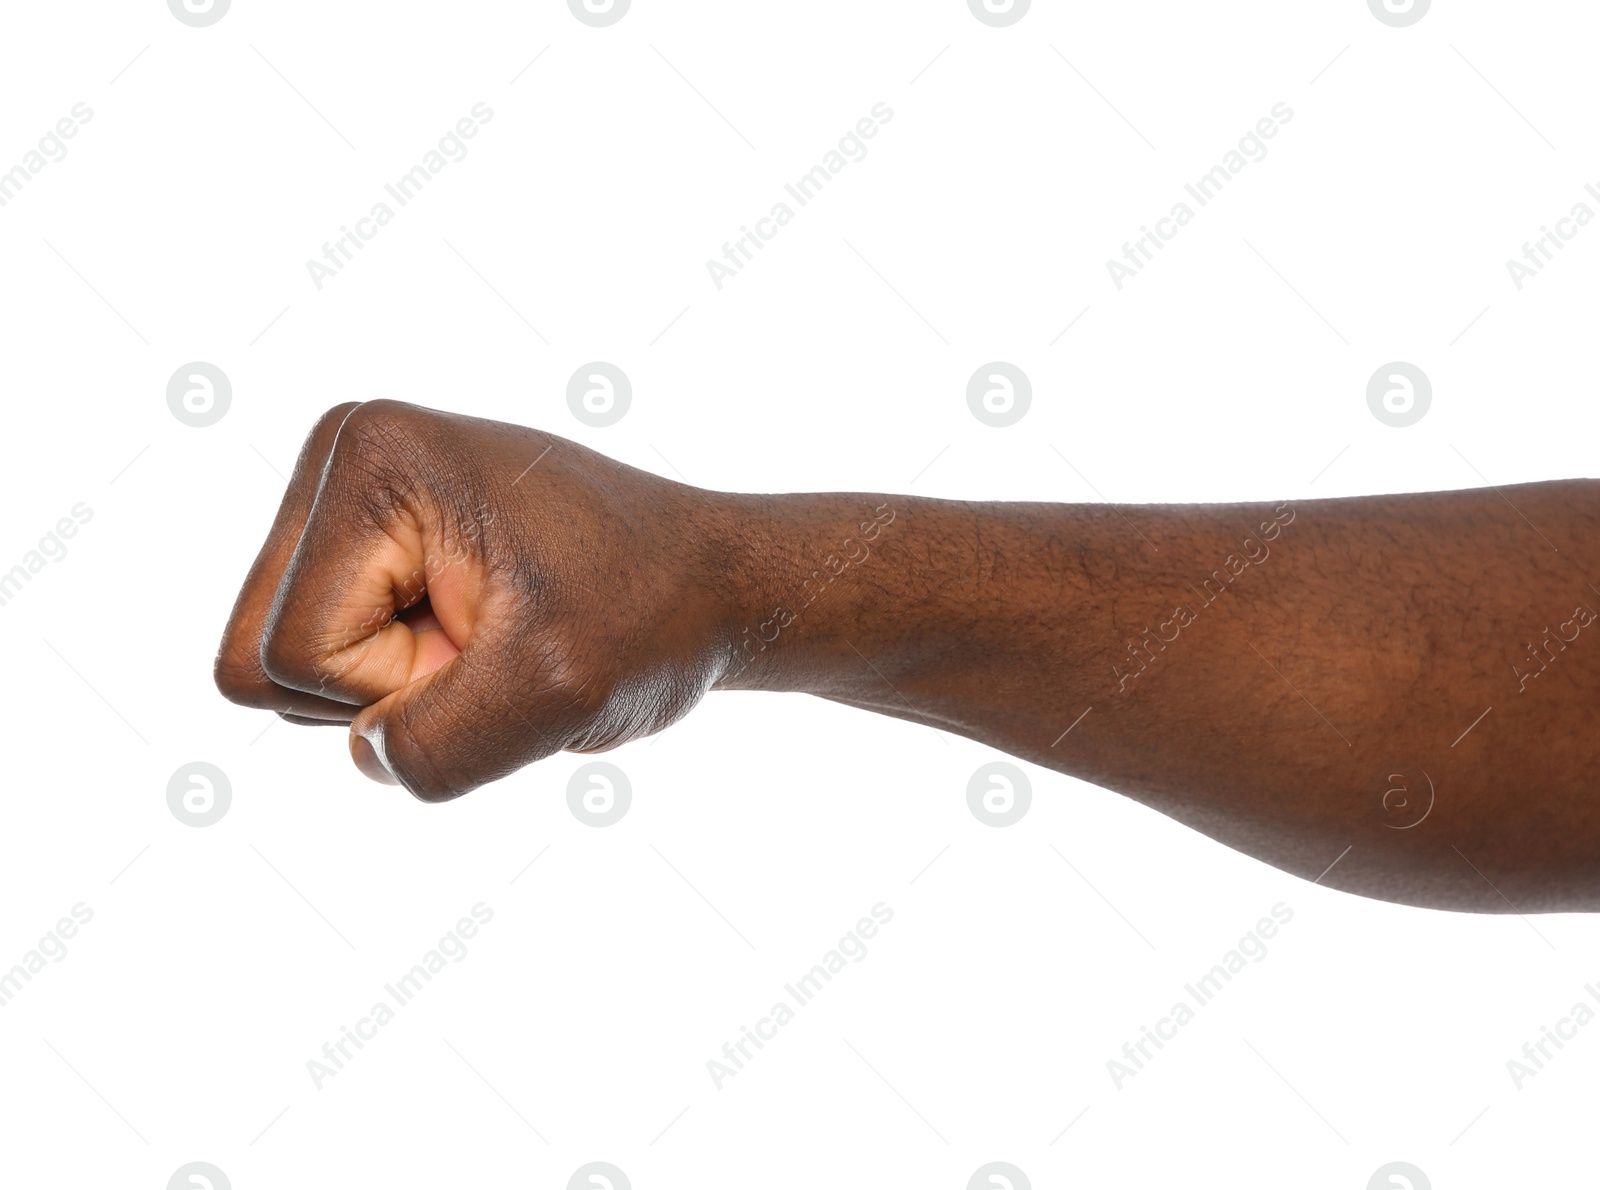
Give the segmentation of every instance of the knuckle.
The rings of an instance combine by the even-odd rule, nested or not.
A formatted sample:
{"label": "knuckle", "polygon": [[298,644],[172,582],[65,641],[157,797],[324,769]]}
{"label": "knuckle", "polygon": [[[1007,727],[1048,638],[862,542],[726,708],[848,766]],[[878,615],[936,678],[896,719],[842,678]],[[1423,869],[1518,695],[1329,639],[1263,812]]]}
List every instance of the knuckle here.
{"label": "knuckle", "polygon": [[264,674],[260,672],[259,667],[251,664],[236,650],[225,643],[213,663],[213,679],[218,690],[228,701],[241,705],[255,707],[262,705],[262,698],[269,688]]}
{"label": "knuckle", "polygon": [[316,685],[316,677],[302,650],[296,646],[282,633],[267,632],[263,637],[259,652],[259,666],[262,673],[272,682],[293,689],[305,689],[309,678],[312,685]]}
{"label": "knuckle", "polygon": [[426,415],[419,407],[389,399],[379,399],[361,403],[350,410],[343,418],[332,451],[335,460],[352,457],[363,458],[379,457],[410,446],[416,441],[420,426]]}
{"label": "knuckle", "polygon": [[379,525],[391,519],[397,508],[412,504],[419,496],[419,476],[426,471],[430,451],[436,449],[438,438],[432,412],[398,401],[384,399],[365,402],[352,409],[343,419],[331,444],[319,503],[326,500],[328,510],[342,516],[359,515]]}
{"label": "knuckle", "polygon": [[315,467],[342,425],[362,406],[362,402],[352,401],[338,404],[327,409],[312,426],[302,445],[301,458],[310,466]]}
{"label": "knuckle", "polygon": [[237,618],[227,626],[213,664],[213,680],[219,692],[230,702],[248,707],[276,709],[279,692],[261,666],[253,622],[247,617]]}

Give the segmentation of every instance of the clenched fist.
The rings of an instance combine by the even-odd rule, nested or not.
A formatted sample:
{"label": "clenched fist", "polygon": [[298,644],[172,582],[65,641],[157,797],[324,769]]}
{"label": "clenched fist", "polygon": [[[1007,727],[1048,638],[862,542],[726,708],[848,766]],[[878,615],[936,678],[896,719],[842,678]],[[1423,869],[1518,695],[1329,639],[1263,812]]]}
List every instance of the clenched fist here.
{"label": "clenched fist", "polygon": [[449,798],[559,750],[596,751],[660,729],[683,715],[728,668],[734,651],[728,617],[730,568],[722,556],[729,512],[708,494],[619,464],[565,440],[537,431],[385,401],[335,407],[317,423],[298,458],[283,504],[235,604],[215,666],[217,685],[233,701],[278,711],[293,722],[349,724],[355,761],[369,776],[398,782],[426,801]]}

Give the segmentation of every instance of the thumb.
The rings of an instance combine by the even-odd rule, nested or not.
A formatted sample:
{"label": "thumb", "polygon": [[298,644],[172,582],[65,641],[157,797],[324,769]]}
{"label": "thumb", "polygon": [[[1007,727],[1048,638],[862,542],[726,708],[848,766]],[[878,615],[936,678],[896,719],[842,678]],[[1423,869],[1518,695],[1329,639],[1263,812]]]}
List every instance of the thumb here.
{"label": "thumb", "polygon": [[428,640],[434,630],[418,632],[418,655],[443,662],[433,672],[412,681],[358,713],[351,724],[350,747],[355,764],[365,774],[384,783],[401,785],[419,799],[431,802],[449,800],[560,750],[569,734],[554,719],[535,712],[536,724],[513,704],[515,693],[507,658],[516,654],[493,646],[482,631],[474,634],[459,655],[447,655],[448,642],[436,650]]}

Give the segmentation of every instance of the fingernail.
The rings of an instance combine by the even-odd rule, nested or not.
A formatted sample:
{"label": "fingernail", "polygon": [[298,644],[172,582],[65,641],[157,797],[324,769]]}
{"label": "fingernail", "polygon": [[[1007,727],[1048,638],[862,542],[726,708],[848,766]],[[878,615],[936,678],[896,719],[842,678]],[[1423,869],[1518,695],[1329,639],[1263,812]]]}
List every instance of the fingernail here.
{"label": "fingernail", "polygon": [[352,733],[348,739],[352,758],[357,768],[369,778],[380,783],[393,786],[399,785],[398,781],[383,763],[373,745],[363,737]]}

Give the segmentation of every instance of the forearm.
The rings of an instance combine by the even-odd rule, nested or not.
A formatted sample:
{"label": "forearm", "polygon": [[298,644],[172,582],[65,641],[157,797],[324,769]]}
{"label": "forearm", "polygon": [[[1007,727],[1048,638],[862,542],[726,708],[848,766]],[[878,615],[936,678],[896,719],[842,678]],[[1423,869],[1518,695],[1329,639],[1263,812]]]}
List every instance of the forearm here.
{"label": "forearm", "polygon": [[1093,539],[1112,546],[1111,512],[1096,506],[967,503],[882,495],[739,497],[738,531],[749,549],[728,568],[734,576],[733,659],[722,687],[801,691],[963,731],[1016,751],[1046,731],[1062,700],[1090,694],[1103,675],[1089,670],[1100,651],[1083,630],[1087,585],[1079,543]]}
{"label": "forearm", "polygon": [[1600,824],[1591,790],[1600,752],[1600,625],[1586,627],[1600,605],[1600,484],[1574,481],[1506,489],[1262,505],[1166,506],[968,504],[886,496],[732,497],[737,535],[752,547],[735,570],[730,626],[736,653],[723,687],[800,690],[948,729],[1134,797],[1260,858],[1313,879],[1350,847],[1324,883],[1378,896],[1460,908],[1508,910],[1490,880],[1520,909],[1600,907]]}

